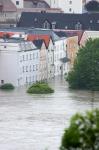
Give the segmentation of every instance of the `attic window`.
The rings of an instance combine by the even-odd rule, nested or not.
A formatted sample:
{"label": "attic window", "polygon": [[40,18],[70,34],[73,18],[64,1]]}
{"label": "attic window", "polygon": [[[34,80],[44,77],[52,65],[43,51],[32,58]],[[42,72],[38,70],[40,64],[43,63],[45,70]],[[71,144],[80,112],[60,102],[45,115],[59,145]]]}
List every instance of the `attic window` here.
{"label": "attic window", "polygon": [[68,26],[65,26],[65,29],[68,29]]}
{"label": "attic window", "polygon": [[90,24],[91,23],[94,21],[90,20]]}
{"label": "attic window", "polygon": [[52,22],[52,29],[55,29],[56,27],[56,22]]}
{"label": "attic window", "polygon": [[37,18],[35,18],[34,21],[37,22]]}
{"label": "attic window", "polygon": [[35,1],[33,3],[34,5],[38,5],[36,4],[39,2]]}
{"label": "attic window", "polygon": [[81,30],[82,28],[82,24],[79,22],[78,21],[76,25],[75,26],[76,31],[77,30]]}
{"label": "attic window", "polygon": [[50,28],[50,23],[47,21],[45,21],[43,25],[43,28],[46,29],[50,29],[51,27]]}

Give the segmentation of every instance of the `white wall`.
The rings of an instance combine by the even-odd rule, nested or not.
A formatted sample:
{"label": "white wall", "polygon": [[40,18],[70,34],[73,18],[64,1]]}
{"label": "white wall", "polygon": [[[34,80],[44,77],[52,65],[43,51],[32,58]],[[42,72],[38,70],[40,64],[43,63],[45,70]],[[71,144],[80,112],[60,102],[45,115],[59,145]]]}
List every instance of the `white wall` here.
{"label": "white wall", "polygon": [[[24,6],[24,0],[11,0],[15,5],[17,8],[23,8]],[[17,4],[18,3],[20,4]]]}
{"label": "white wall", "polygon": [[4,80],[4,83],[11,83],[15,86],[19,86],[23,85],[27,83],[32,83],[37,81],[38,79],[39,81],[39,50],[35,48],[32,42],[13,42],[3,41],[5,42],[0,42],[0,83],[1,85],[1,80]]}
{"label": "white wall", "polygon": [[57,41],[55,41],[55,45],[54,56],[54,62],[55,76],[60,75],[61,75],[67,72],[67,63],[64,64],[64,67],[63,72],[61,69],[63,65],[63,63],[59,60],[62,58],[66,57],[66,38],[62,39],[61,39]]}
{"label": "white wall", "polygon": [[61,8],[63,12],[64,11],[66,13],[82,13],[83,11],[83,6],[85,2],[83,1],[85,0],[45,0],[51,7],[52,8]]}

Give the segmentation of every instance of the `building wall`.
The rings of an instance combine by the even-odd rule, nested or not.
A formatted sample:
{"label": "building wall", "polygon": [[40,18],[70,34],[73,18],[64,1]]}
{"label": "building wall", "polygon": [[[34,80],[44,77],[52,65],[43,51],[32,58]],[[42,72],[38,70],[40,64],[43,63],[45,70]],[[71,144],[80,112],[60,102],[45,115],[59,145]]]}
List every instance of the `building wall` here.
{"label": "building wall", "polygon": [[50,79],[54,77],[54,45],[52,41],[53,40],[50,40],[49,45],[47,51],[47,78]]}
{"label": "building wall", "polygon": [[69,70],[72,68],[76,57],[76,55],[78,51],[78,36],[73,36],[75,37],[68,37],[67,40],[67,53],[69,60],[70,58],[69,66]]}
{"label": "building wall", "polygon": [[24,6],[24,0],[11,0],[15,5],[17,8],[23,8]]}
{"label": "building wall", "polygon": [[6,41],[4,42],[0,42],[0,85],[2,80],[5,82],[3,83],[11,83],[15,86],[21,86],[28,83],[32,83],[38,81],[39,79],[39,50],[37,49],[33,50],[34,48],[32,42],[24,42],[18,43],[14,42],[10,43]]}
{"label": "building wall", "polygon": [[[55,71],[54,75],[57,76],[58,75],[62,75],[66,73],[67,71],[67,63],[63,64],[60,59],[66,57],[66,38],[62,39],[61,39],[57,41],[55,41],[54,54],[54,71]],[[64,69],[63,67],[64,65]]]}
{"label": "building wall", "polygon": [[83,0],[76,0],[76,3],[75,0],[52,0],[48,1],[50,0],[46,0],[44,1],[48,2],[52,9],[53,8],[61,8],[63,12],[64,11],[66,13],[83,13],[83,7],[85,3],[85,1]]}
{"label": "building wall", "polygon": [[96,39],[94,38],[99,38],[99,31],[85,31],[82,36],[81,40],[80,41],[80,46],[84,46],[89,38]]}
{"label": "building wall", "polygon": [[40,63],[39,67],[40,71],[39,78],[42,82],[42,80],[47,80],[47,50],[45,45],[43,42],[43,44],[40,51]]}

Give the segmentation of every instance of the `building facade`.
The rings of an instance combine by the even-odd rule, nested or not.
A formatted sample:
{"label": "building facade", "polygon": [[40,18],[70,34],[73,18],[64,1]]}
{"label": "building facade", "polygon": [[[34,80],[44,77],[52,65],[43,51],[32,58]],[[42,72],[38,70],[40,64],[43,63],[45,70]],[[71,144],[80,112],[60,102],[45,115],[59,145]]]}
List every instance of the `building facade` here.
{"label": "building facade", "polygon": [[75,0],[45,0],[50,6],[52,8],[59,8],[65,13],[71,13],[80,14],[84,12],[84,7],[86,0],[76,0],[76,3]]}
{"label": "building facade", "polygon": [[74,36],[72,37],[68,37],[67,40],[67,55],[70,60],[68,63],[68,70],[71,70],[72,66],[73,67],[75,59],[77,55],[78,49],[79,48],[78,45],[78,36]]}
{"label": "building facade", "polygon": [[16,7],[17,8],[19,9],[22,8],[20,9],[24,8],[24,0],[11,0],[14,4]]}
{"label": "building facade", "polygon": [[8,83],[12,83],[15,86],[21,86],[26,84],[33,83],[39,80],[39,49],[38,49],[34,46],[32,42],[25,41],[13,40],[9,40],[11,39],[7,40],[0,41],[0,84]]}

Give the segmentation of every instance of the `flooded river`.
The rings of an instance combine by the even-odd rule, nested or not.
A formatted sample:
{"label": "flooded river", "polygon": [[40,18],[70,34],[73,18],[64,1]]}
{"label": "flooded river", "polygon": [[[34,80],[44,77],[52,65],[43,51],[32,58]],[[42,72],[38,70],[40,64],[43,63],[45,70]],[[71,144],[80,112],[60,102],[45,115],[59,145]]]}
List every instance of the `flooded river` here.
{"label": "flooded river", "polygon": [[61,139],[62,133],[63,135],[64,128],[68,126],[70,117],[76,112],[83,112],[86,110],[90,110],[93,104],[94,106],[95,107],[99,107],[99,94],[97,91],[95,94],[95,98],[94,103],[92,104],[91,99],[91,93],[87,91],[77,91],[69,90],[68,87],[67,83],[62,79],[61,78],[57,78],[57,79],[50,82],[50,85],[55,89],[55,93],[54,94],[44,95],[30,95],[26,93],[26,89],[24,88],[19,88],[15,90],[12,92],[6,92],[0,91],[0,150],[59,150]]}

